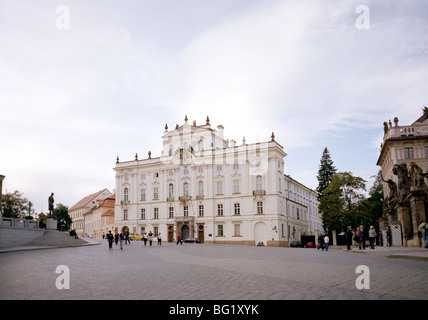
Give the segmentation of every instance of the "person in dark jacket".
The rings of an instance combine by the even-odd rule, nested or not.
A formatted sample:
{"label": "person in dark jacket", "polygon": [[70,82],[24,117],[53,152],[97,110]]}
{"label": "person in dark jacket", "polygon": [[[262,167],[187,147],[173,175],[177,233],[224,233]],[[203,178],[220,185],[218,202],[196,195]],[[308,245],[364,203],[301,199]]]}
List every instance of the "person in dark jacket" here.
{"label": "person in dark jacket", "polygon": [[346,233],[346,240],[347,246],[347,250],[351,250],[351,247],[353,239],[353,235],[354,235],[352,231],[352,227],[350,226],[348,226]]}
{"label": "person in dark jacket", "polygon": [[109,245],[109,249],[112,249],[112,245],[114,238],[113,234],[112,234],[110,230],[108,234],[107,233],[107,238]]}
{"label": "person in dark jacket", "polygon": [[387,242],[387,246],[391,247],[392,245],[392,236],[390,227],[388,225],[386,233]]}
{"label": "person in dark jacket", "polygon": [[318,238],[318,245],[317,249],[318,251],[321,247],[322,250],[324,250],[324,236],[321,234]]}

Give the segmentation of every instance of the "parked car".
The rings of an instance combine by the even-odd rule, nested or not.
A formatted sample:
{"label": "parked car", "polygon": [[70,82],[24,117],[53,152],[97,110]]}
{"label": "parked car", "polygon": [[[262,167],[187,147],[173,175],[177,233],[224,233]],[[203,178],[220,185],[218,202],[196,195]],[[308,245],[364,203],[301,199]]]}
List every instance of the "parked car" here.
{"label": "parked car", "polygon": [[201,243],[200,239],[196,238],[187,238],[183,241],[186,243]]}
{"label": "parked car", "polygon": [[300,241],[291,241],[290,243],[290,247],[297,247],[304,248],[305,245]]}
{"label": "parked car", "polygon": [[315,248],[316,247],[314,242],[307,242],[305,245],[306,248]]}
{"label": "parked car", "polygon": [[130,233],[129,236],[130,239],[133,240],[142,240],[143,238],[144,237],[140,234],[136,233]]}

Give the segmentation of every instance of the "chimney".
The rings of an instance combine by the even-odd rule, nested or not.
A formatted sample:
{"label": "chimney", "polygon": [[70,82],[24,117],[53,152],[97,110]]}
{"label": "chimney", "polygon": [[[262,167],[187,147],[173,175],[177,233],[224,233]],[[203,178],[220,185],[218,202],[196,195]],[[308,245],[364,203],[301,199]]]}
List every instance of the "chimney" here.
{"label": "chimney", "polygon": [[217,136],[221,138],[222,139],[224,139],[224,127],[222,125],[218,125],[217,128],[218,129],[217,132]]}

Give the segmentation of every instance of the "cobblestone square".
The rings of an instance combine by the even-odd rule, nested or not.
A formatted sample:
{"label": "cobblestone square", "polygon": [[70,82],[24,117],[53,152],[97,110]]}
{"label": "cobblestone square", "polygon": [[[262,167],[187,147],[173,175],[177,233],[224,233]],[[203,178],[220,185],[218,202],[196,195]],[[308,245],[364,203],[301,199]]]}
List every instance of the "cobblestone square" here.
{"label": "cobblestone square", "polygon": [[[155,241],[152,247],[140,241],[125,245],[123,251],[115,244],[110,251],[106,242],[102,240],[99,245],[78,247],[8,252],[0,253],[0,299],[32,300],[36,299],[51,300],[55,299],[100,300],[254,300],[316,300],[323,299],[354,300],[385,300],[428,299],[428,269],[426,260],[395,259],[371,252],[348,252],[332,247],[328,252],[309,248],[260,247],[240,245],[200,244],[182,244],[164,243],[159,247]],[[361,274],[355,272],[358,265],[368,266],[370,289],[358,289],[355,282]],[[56,283],[63,274],[55,272],[58,266],[66,266],[69,271],[69,289],[58,289]],[[377,248],[378,253],[389,248]]]}

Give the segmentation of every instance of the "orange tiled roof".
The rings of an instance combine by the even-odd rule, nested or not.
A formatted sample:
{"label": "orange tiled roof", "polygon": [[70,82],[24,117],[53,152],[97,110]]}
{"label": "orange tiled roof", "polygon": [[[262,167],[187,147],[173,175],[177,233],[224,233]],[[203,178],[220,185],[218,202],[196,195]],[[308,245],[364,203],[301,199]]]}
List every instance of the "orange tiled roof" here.
{"label": "orange tiled roof", "polygon": [[100,216],[114,216],[114,211],[115,210],[111,209],[107,211]]}
{"label": "orange tiled roof", "polygon": [[[73,210],[84,207],[87,207],[90,202],[99,195],[107,189],[104,189],[92,194],[85,197],[79,201],[68,210]],[[91,204],[90,207],[92,207]]]}

